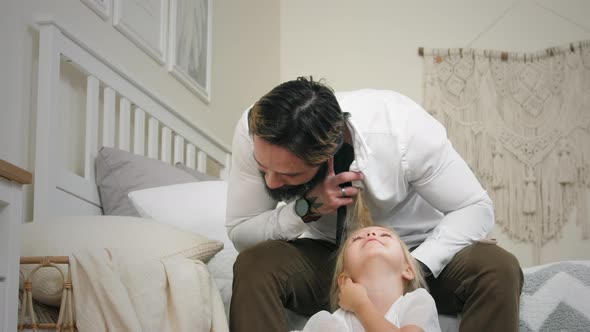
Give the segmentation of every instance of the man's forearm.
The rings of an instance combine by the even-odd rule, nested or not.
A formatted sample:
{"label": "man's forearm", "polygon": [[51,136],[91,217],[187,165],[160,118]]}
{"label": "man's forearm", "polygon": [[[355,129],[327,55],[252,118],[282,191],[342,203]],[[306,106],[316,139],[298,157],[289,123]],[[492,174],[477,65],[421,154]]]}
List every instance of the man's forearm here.
{"label": "man's forearm", "polygon": [[413,256],[428,267],[436,278],[446,265],[458,251],[478,240],[484,239],[493,228],[494,223],[493,204],[487,195],[481,201],[463,208],[447,214],[443,219],[440,224],[426,240],[412,252]]}
{"label": "man's forearm", "polygon": [[234,245],[238,251],[242,251],[259,243],[268,240],[292,240],[300,236],[307,229],[307,225],[297,216],[293,210],[293,203],[288,204],[259,214],[259,215],[246,219],[235,218],[227,222],[228,234]]}

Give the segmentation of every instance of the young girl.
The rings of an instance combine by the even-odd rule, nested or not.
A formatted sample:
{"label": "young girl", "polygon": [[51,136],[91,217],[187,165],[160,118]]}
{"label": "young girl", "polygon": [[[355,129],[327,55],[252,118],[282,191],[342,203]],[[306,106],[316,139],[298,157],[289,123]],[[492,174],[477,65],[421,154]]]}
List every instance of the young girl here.
{"label": "young girl", "polygon": [[331,301],[334,309],[340,308],[332,314],[324,310],[312,316],[302,332],[347,332],[422,331],[440,331],[436,307],[433,299],[423,287],[424,281],[420,270],[405,244],[399,238],[396,233],[386,228],[375,226],[370,226],[354,231],[341,248],[337,260],[335,274],[331,292]]}

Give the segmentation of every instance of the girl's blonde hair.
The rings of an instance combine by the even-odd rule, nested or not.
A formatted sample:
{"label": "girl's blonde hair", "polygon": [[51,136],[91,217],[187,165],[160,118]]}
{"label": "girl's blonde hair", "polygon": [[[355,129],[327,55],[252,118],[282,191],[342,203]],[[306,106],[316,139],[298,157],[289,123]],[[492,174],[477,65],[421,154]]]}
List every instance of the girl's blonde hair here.
{"label": "girl's blonde hair", "polygon": [[[373,226],[373,221],[365,201],[362,188],[358,194],[350,218],[347,218],[347,234],[351,234],[360,229]],[[386,227],[378,226],[391,231],[399,241],[403,252],[405,261],[409,264],[414,276],[413,280],[408,280],[404,285],[404,294],[415,290],[419,288],[423,288],[428,289],[422,272],[416,260],[414,259],[405,243],[401,240],[396,232]],[[340,274],[344,271],[344,252],[351,239],[349,237],[341,246],[338,252],[330,293],[330,304],[332,311],[339,309],[338,301],[339,291],[338,279]]]}

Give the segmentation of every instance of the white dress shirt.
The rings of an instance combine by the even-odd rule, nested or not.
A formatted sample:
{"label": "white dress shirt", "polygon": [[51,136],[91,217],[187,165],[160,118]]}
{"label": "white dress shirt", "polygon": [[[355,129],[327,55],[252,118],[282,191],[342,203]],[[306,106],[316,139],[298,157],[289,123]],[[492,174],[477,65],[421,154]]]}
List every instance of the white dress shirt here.
{"label": "white dress shirt", "polygon": [[[411,254],[428,266],[436,278],[458,251],[478,240],[484,239],[494,226],[493,203],[468,166],[453,148],[442,125],[410,99],[393,91],[375,90],[361,90],[336,94],[341,110],[350,114],[347,124],[352,136],[355,158],[350,167],[350,171],[361,171],[364,176],[362,181],[368,206],[376,225],[381,225],[394,229],[410,248],[418,246]],[[266,193],[263,180],[253,156],[253,141],[248,128],[248,109],[241,118],[236,128],[233,140],[232,165],[229,178],[226,226],[230,238],[238,250],[243,250],[260,242],[273,239],[288,240],[304,237],[335,241],[336,225],[336,214],[323,215],[317,222],[305,223],[294,212],[294,201],[277,207],[277,203]]]}

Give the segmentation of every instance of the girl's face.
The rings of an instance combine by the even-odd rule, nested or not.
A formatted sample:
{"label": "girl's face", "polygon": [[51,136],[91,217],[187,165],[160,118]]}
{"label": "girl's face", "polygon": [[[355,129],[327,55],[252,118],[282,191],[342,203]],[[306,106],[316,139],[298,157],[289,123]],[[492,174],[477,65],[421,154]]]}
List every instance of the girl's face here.
{"label": "girl's face", "polygon": [[344,272],[350,276],[354,281],[357,274],[363,270],[363,266],[371,259],[378,257],[384,260],[390,266],[401,273],[406,269],[408,264],[405,261],[404,252],[398,236],[390,230],[381,227],[374,226],[361,229],[353,233],[350,237],[344,250]]}

